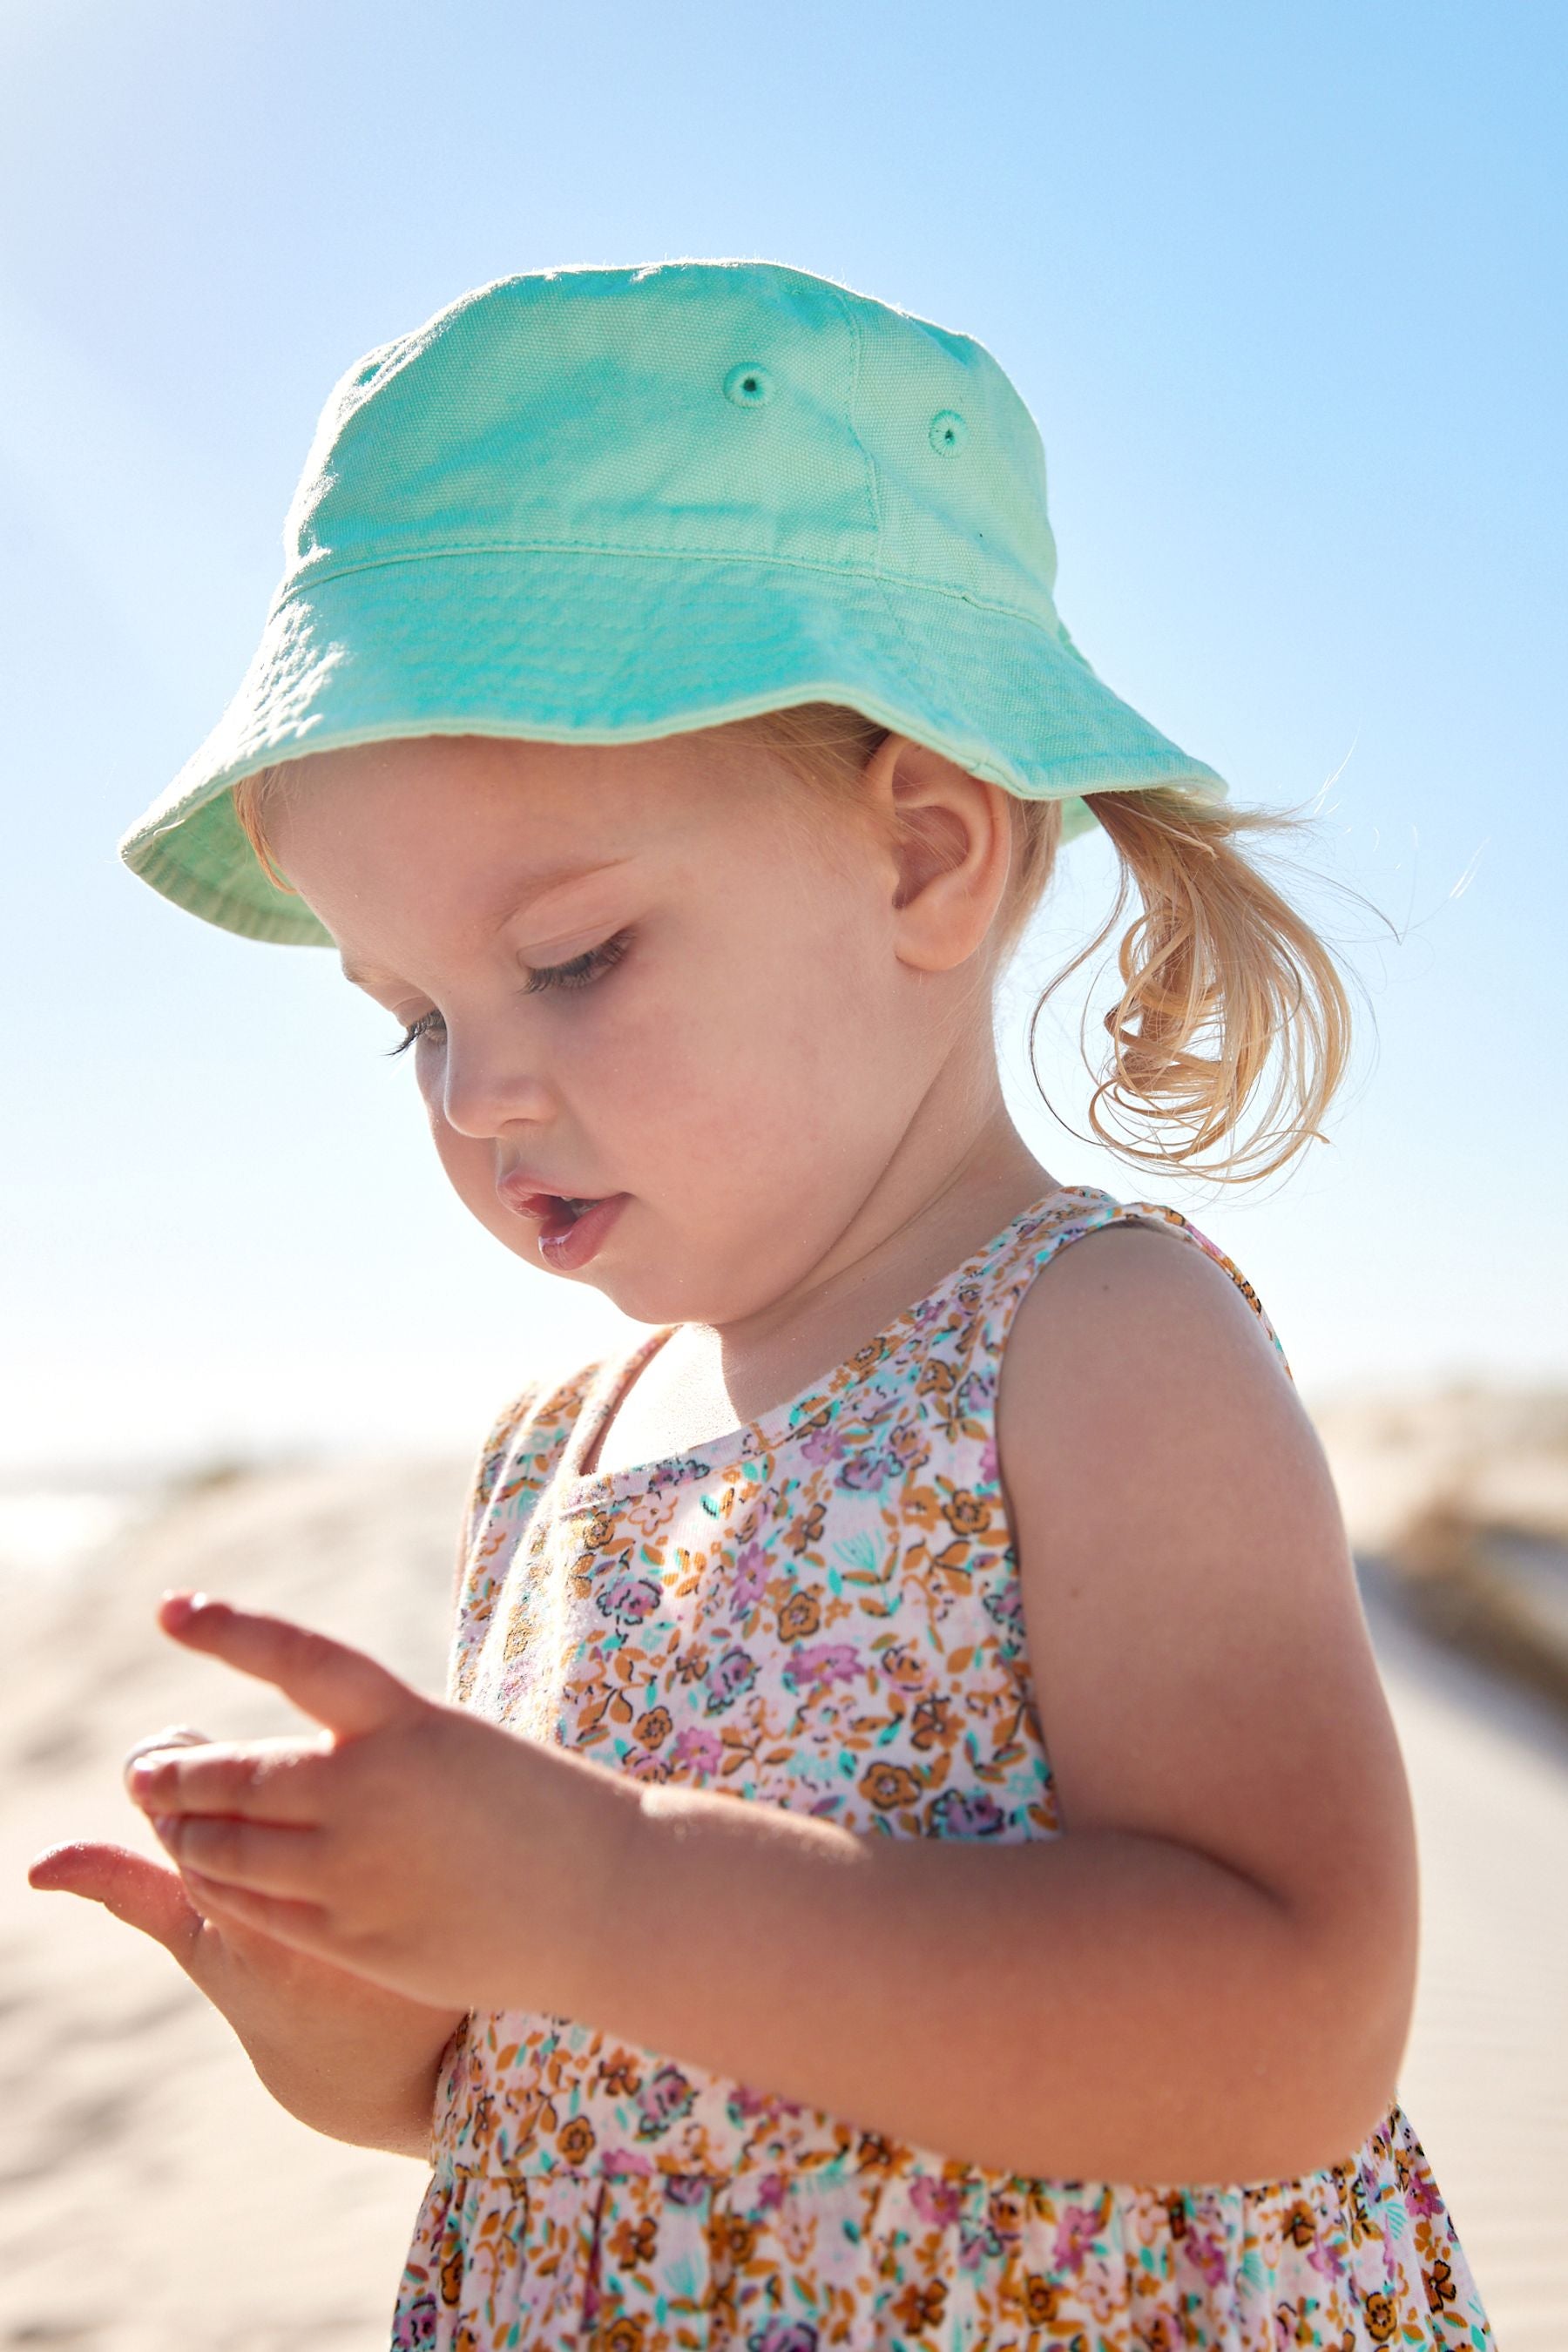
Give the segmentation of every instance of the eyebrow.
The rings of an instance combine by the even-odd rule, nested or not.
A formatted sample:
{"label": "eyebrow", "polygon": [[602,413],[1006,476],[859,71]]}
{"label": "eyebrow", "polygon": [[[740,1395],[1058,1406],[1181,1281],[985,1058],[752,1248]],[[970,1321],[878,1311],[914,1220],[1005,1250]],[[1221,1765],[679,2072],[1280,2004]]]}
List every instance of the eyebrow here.
{"label": "eyebrow", "polygon": [[[514,920],[558,887],[631,863],[630,857],[621,857],[585,864],[574,864],[546,868],[535,876],[528,894],[509,909],[507,920]],[[345,959],[340,962],[343,977],[353,985],[365,986],[389,981],[392,975],[356,966]]]}

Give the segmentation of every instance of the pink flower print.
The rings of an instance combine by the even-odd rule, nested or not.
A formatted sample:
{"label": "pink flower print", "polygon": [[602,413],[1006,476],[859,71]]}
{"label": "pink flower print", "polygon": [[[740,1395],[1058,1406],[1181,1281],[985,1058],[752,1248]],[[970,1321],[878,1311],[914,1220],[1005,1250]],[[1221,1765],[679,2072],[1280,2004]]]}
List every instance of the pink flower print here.
{"label": "pink flower print", "polygon": [[819,2340],[817,2327],[807,2322],[773,2319],[746,2337],[747,2352],[816,2352]]}
{"label": "pink flower print", "polygon": [[710,1679],[706,1712],[710,1715],[724,1711],[752,1685],[757,1670],[755,1661],[742,1648],[733,1648],[725,1654],[714,1669]]}
{"label": "pink flower print", "polygon": [[928,1811],[935,1835],[955,1839],[967,1839],[996,1834],[1005,1827],[1006,1816],[989,1795],[982,1790],[968,1791],[951,1788],[934,1800]]}
{"label": "pink flower print", "polygon": [[769,2173],[763,2178],[757,2191],[757,2204],[760,2210],[771,2210],[783,2205],[786,2192],[785,2178],[780,2173]]}
{"label": "pink flower print", "polygon": [[633,2149],[612,2147],[605,2151],[602,2168],[607,2176],[616,2177],[629,2175],[650,2177],[653,2168],[649,2158]]}
{"label": "pink flower print", "polygon": [[1347,2269],[1342,2244],[1331,2240],[1320,2237],[1310,2251],[1307,2257],[1309,2265],[1331,2280],[1343,2275]]}
{"label": "pink flower print", "polygon": [[660,1587],[645,1579],[637,1579],[623,1570],[612,1578],[599,1595],[597,1604],[599,1610],[623,1626],[634,1626],[643,1622],[658,1604],[662,1597]]}
{"label": "pink flower print", "polygon": [[1430,2170],[1423,2165],[1413,2168],[1412,2175],[1405,2192],[1405,2202],[1408,2210],[1418,2217],[1431,2218],[1442,2210],[1442,2202]]}
{"label": "pink flower print", "polygon": [[690,2106],[695,2095],[694,2087],[678,2066],[668,2064],[660,2068],[643,2087],[637,2101],[640,2115],[638,2136],[645,2138],[658,2136]]}
{"label": "pink flower print", "polygon": [[826,1425],[815,1424],[801,1444],[800,1450],[805,1459],[816,1466],[838,1459],[845,1448],[833,1422]]}
{"label": "pink flower print", "polygon": [[796,1649],[782,1677],[785,1686],[795,1692],[806,1682],[825,1689],[837,1680],[854,1681],[862,1670],[859,1655],[853,1644],[839,1643]]}
{"label": "pink flower print", "polygon": [[947,2227],[960,2220],[963,2207],[962,2194],[957,2185],[949,2180],[922,2176],[914,2179],[910,2189],[910,2202],[922,2218],[936,2226]]}
{"label": "pink flower print", "polygon": [[983,1607],[997,1626],[1003,1641],[1005,1653],[1008,1654],[1024,1641],[1025,1626],[1021,1590],[1015,1579],[1010,1579],[999,1591],[986,1592],[983,1597]]}
{"label": "pink flower print", "polygon": [[717,1772],[723,1756],[722,1743],[717,1735],[698,1725],[684,1727],[676,1737],[671,1752],[674,1757],[702,1773]]}
{"label": "pink flower print", "polygon": [[424,2347],[435,2346],[437,2338],[437,2307],[433,2297],[423,2294],[397,2319],[392,2341],[392,2352],[424,2352]]}
{"label": "pink flower print", "polygon": [[836,1483],[840,1489],[858,1492],[875,1491],[900,1475],[899,1465],[890,1454],[868,1447],[850,1455],[844,1463]]}
{"label": "pink flower print", "polygon": [[1218,2286],[1226,2279],[1226,2266],[1224,2252],[1218,2240],[1212,2234],[1190,2230],[1185,2243],[1185,2252],[1211,2286]]}
{"label": "pink flower print", "polygon": [[701,2204],[709,2192],[708,2176],[698,2174],[669,2174],[665,2176],[665,2194],[667,2201],[681,2207],[692,2207]]}
{"label": "pink flower print", "polygon": [[993,1486],[1000,1479],[1000,1468],[998,1452],[994,1439],[988,1439],[983,1447],[980,1456],[977,1484],[983,1486]]}
{"label": "pink flower print", "polygon": [[765,1591],[768,1570],[768,1562],[764,1548],[755,1543],[748,1543],[738,1552],[731,1581],[730,1613],[734,1616],[752,1608],[760,1601]]}
{"label": "pink flower print", "polygon": [[1052,2261],[1054,2269],[1080,2273],[1092,2246],[1097,2219],[1095,2209],[1069,2205],[1058,2228]]}

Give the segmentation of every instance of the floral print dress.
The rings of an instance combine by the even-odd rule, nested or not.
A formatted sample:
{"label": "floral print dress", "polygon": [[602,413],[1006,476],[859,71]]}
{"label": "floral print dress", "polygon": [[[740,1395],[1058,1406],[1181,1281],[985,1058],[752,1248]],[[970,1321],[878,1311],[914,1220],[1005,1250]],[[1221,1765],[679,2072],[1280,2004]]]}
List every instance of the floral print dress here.
{"label": "floral print dress", "polygon": [[[1397,2103],[1342,2163],[1294,2179],[1239,2185],[1129,2184],[1006,2176],[883,2136],[558,2015],[471,2013],[448,2046],[436,2104],[427,2186],[396,2305],[393,2344],[463,2352],[1284,2352],[1492,2347],[1477,2288],[1417,2137]],[[679,1455],[598,1475],[582,1469],[629,1384],[674,1326],[558,1386],[529,1390],[494,1430],[477,1478],[447,1685],[452,1701],[641,1779],[716,1787],[890,1836],[1019,1841],[1061,1834],[998,1473],[994,1412],[1002,1355],[1019,1297],[1054,1254],[1113,1220],[1159,1225],[1205,1251],[1234,1277],[1279,1348],[1259,1300],[1229,1260],[1175,1211],[1075,1186],[1039,1201],[815,1389],[742,1430]]]}

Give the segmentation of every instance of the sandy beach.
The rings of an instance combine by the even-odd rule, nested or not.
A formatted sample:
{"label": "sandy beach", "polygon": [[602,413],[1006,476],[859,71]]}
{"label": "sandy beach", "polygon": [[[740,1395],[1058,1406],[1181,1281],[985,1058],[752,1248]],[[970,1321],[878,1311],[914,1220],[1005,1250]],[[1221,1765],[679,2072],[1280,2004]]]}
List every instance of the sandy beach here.
{"label": "sandy beach", "polygon": [[[301,1728],[266,1692],[176,1649],[152,1624],[157,1592],[187,1582],[294,1614],[365,1645],[425,1688],[440,1688],[462,1462],[271,1469],[190,1486],[72,1569],[0,1578],[6,1691],[0,1838],[0,2107],[5,2112],[0,2345],[102,2347],[102,2352],[368,2352],[384,2344],[401,2259],[426,2175],[415,2161],[353,2149],[313,2136],[271,2103],[228,2031],[163,1952],[93,1906],[26,1887],[26,1862],[47,1843],[93,1834],[156,1851],[119,1790],[119,1762],[132,1741],[174,1720],[231,1738]],[[1560,2308],[1568,2170],[1568,1717],[1549,1697],[1473,1664],[1411,1617],[1393,1572],[1368,1565],[1365,1602],[1415,1790],[1425,1885],[1419,2005],[1399,2088],[1455,2217],[1503,2352],[1559,2352],[1568,2330]],[[1395,1445],[1363,1410],[1324,1428],[1357,1540],[1376,1550],[1392,1543],[1421,1493],[1408,1436]],[[1426,1432],[1427,1485],[1454,1447]]]}

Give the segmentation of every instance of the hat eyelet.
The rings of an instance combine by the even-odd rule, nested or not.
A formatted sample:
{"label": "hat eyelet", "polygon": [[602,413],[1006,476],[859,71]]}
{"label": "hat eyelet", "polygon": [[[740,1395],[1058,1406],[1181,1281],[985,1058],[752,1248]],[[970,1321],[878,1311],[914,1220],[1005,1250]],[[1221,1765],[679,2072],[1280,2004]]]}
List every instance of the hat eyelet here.
{"label": "hat eyelet", "polygon": [[732,368],[724,379],[723,389],[726,397],[737,406],[757,406],[766,404],[773,396],[773,382],[770,373],[756,362],[741,362]]}
{"label": "hat eyelet", "polygon": [[944,410],[936,414],[931,420],[928,436],[931,447],[938,455],[948,457],[955,457],[966,443],[969,430],[966,421],[958,412]]}

